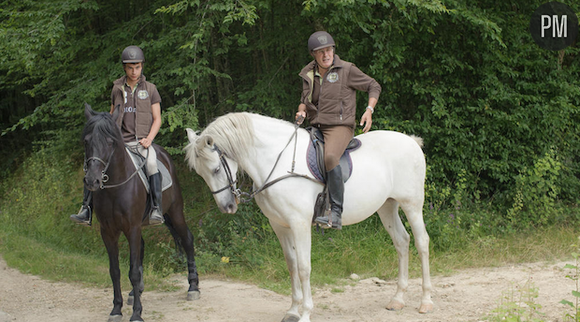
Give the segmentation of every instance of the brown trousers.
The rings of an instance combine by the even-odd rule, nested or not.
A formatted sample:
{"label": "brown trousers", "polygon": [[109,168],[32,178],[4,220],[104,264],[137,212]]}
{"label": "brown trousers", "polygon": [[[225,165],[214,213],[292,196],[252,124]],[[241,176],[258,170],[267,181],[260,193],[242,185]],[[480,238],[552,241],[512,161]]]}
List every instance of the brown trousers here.
{"label": "brown trousers", "polygon": [[325,144],[324,155],[326,171],[328,172],[338,165],[341,157],[354,135],[354,130],[352,127],[341,125],[325,126],[320,124],[319,128],[323,134]]}

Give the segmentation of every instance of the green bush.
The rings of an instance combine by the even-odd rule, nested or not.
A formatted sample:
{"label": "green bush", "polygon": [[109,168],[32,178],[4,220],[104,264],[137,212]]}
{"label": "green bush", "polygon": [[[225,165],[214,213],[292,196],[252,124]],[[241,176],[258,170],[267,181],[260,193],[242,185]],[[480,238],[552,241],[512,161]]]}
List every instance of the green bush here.
{"label": "green bush", "polygon": [[528,280],[525,284],[520,286],[512,284],[508,290],[503,292],[499,304],[486,319],[489,321],[494,321],[521,322],[525,321],[532,322],[540,322],[544,321],[542,318],[543,314],[540,310],[542,306],[534,301],[538,296],[538,289],[532,281]]}
{"label": "green bush", "polygon": [[524,168],[516,178],[516,186],[512,206],[507,212],[507,218],[514,227],[520,227],[525,228],[541,226],[554,223],[557,219],[561,217],[563,210],[558,203],[558,198],[560,190],[559,181],[562,170],[562,163],[558,161],[555,151],[551,150],[535,162],[532,168]]}

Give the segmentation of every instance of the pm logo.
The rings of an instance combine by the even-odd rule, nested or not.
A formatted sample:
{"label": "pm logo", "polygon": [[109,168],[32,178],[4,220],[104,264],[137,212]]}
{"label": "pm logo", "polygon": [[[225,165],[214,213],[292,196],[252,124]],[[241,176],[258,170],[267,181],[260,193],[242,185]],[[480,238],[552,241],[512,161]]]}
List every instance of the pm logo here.
{"label": "pm logo", "polygon": [[530,30],[532,37],[538,46],[550,50],[561,50],[571,45],[577,37],[579,32],[578,19],[573,10],[567,5],[557,2],[550,2],[542,5],[533,13],[530,23]]}

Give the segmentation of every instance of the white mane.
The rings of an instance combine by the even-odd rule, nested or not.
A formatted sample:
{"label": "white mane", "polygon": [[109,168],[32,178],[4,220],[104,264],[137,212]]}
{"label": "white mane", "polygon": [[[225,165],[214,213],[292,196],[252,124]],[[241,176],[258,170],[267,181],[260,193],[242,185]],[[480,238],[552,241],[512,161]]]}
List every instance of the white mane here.
{"label": "white mane", "polygon": [[[253,125],[251,121],[251,113],[229,113],[218,118],[207,126],[207,128],[199,135],[198,139],[204,139],[209,136],[218,148],[230,158],[234,160],[242,160],[247,157],[249,148],[254,144],[255,136]],[[188,160],[191,167],[196,168],[196,157],[207,158],[208,149],[200,149],[196,142],[191,142],[185,147],[186,155],[186,160]]]}

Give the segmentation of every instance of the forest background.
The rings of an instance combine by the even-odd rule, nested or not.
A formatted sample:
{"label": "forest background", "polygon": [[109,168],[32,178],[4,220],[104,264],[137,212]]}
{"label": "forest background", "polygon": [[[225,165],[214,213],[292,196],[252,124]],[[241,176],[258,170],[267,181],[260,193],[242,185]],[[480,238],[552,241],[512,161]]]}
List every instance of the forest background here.
{"label": "forest background", "polygon": [[[76,212],[82,200],[83,150],[79,137],[84,123],[83,102],[89,102],[98,111],[109,111],[112,81],[124,75],[119,55],[127,45],[139,45],[147,55],[143,73],[157,86],[162,98],[163,127],[156,141],[170,151],[180,170],[190,228],[194,233],[201,273],[226,273],[259,270],[265,279],[284,280],[287,276],[279,247],[271,230],[255,204],[245,204],[235,216],[219,214],[204,183],[184,164],[182,149],[186,141],[185,127],[201,130],[216,117],[229,112],[248,111],[292,121],[298,105],[301,87],[298,71],[311,60],[306,46],[309,35],[316,30],[327,30],[337,42],[336,53],[377,80],[384,88],[373,117],[373,130],[394,130],[422,137],[428,167],[424,213],[434,256],[451,257],[470,244],[475,254],[463,257],[459,266],[468,266],[486,250],[495,255],[509,236],[542,236],[548,231],[568,237],[578,233],[580,181],[580,47],[577,42],[562,51],[546,51],[535,44],[528,29],[531,15],[544,1],[452,0],[316,0],[294,1],[266,0],[151,0],[131,1],[85,0],[0,1],[0,227],[0,251],[9,263],[28,271],[67,279],[79,253],[107,263],[96,223],[91,229],[74,225],[67,217]],[[337,275],[351,273],[357,266],[369,261],[368,275],[393,276],[396,254],[383,246],[388,237],[376,215],[360,225],[314,238],[314,248],[326,249],[325,258],[313,256],[314,265],[340,260]],[[168,231],[154,227],[145,232],[154,242],[147,254],[151,270],[163,274],[180,269],[180,262],[173,258]],[[40,245],[59,260],[33,266],[34,248]],[[366,106],[366,95],[358,94],[359,118]],[[78,280],[92,279],[80,264]],[[579,13],[580,5],[573,1],[562,1]],[[548,251],[527,260],[544,260]],[[526,260],[528,253],[512,260]],[[432,271],[445,270],[442,263]],[[366,255],[359,254],[366,247],[370,249]],[[381,267],[376,263],[393,261]]]}

